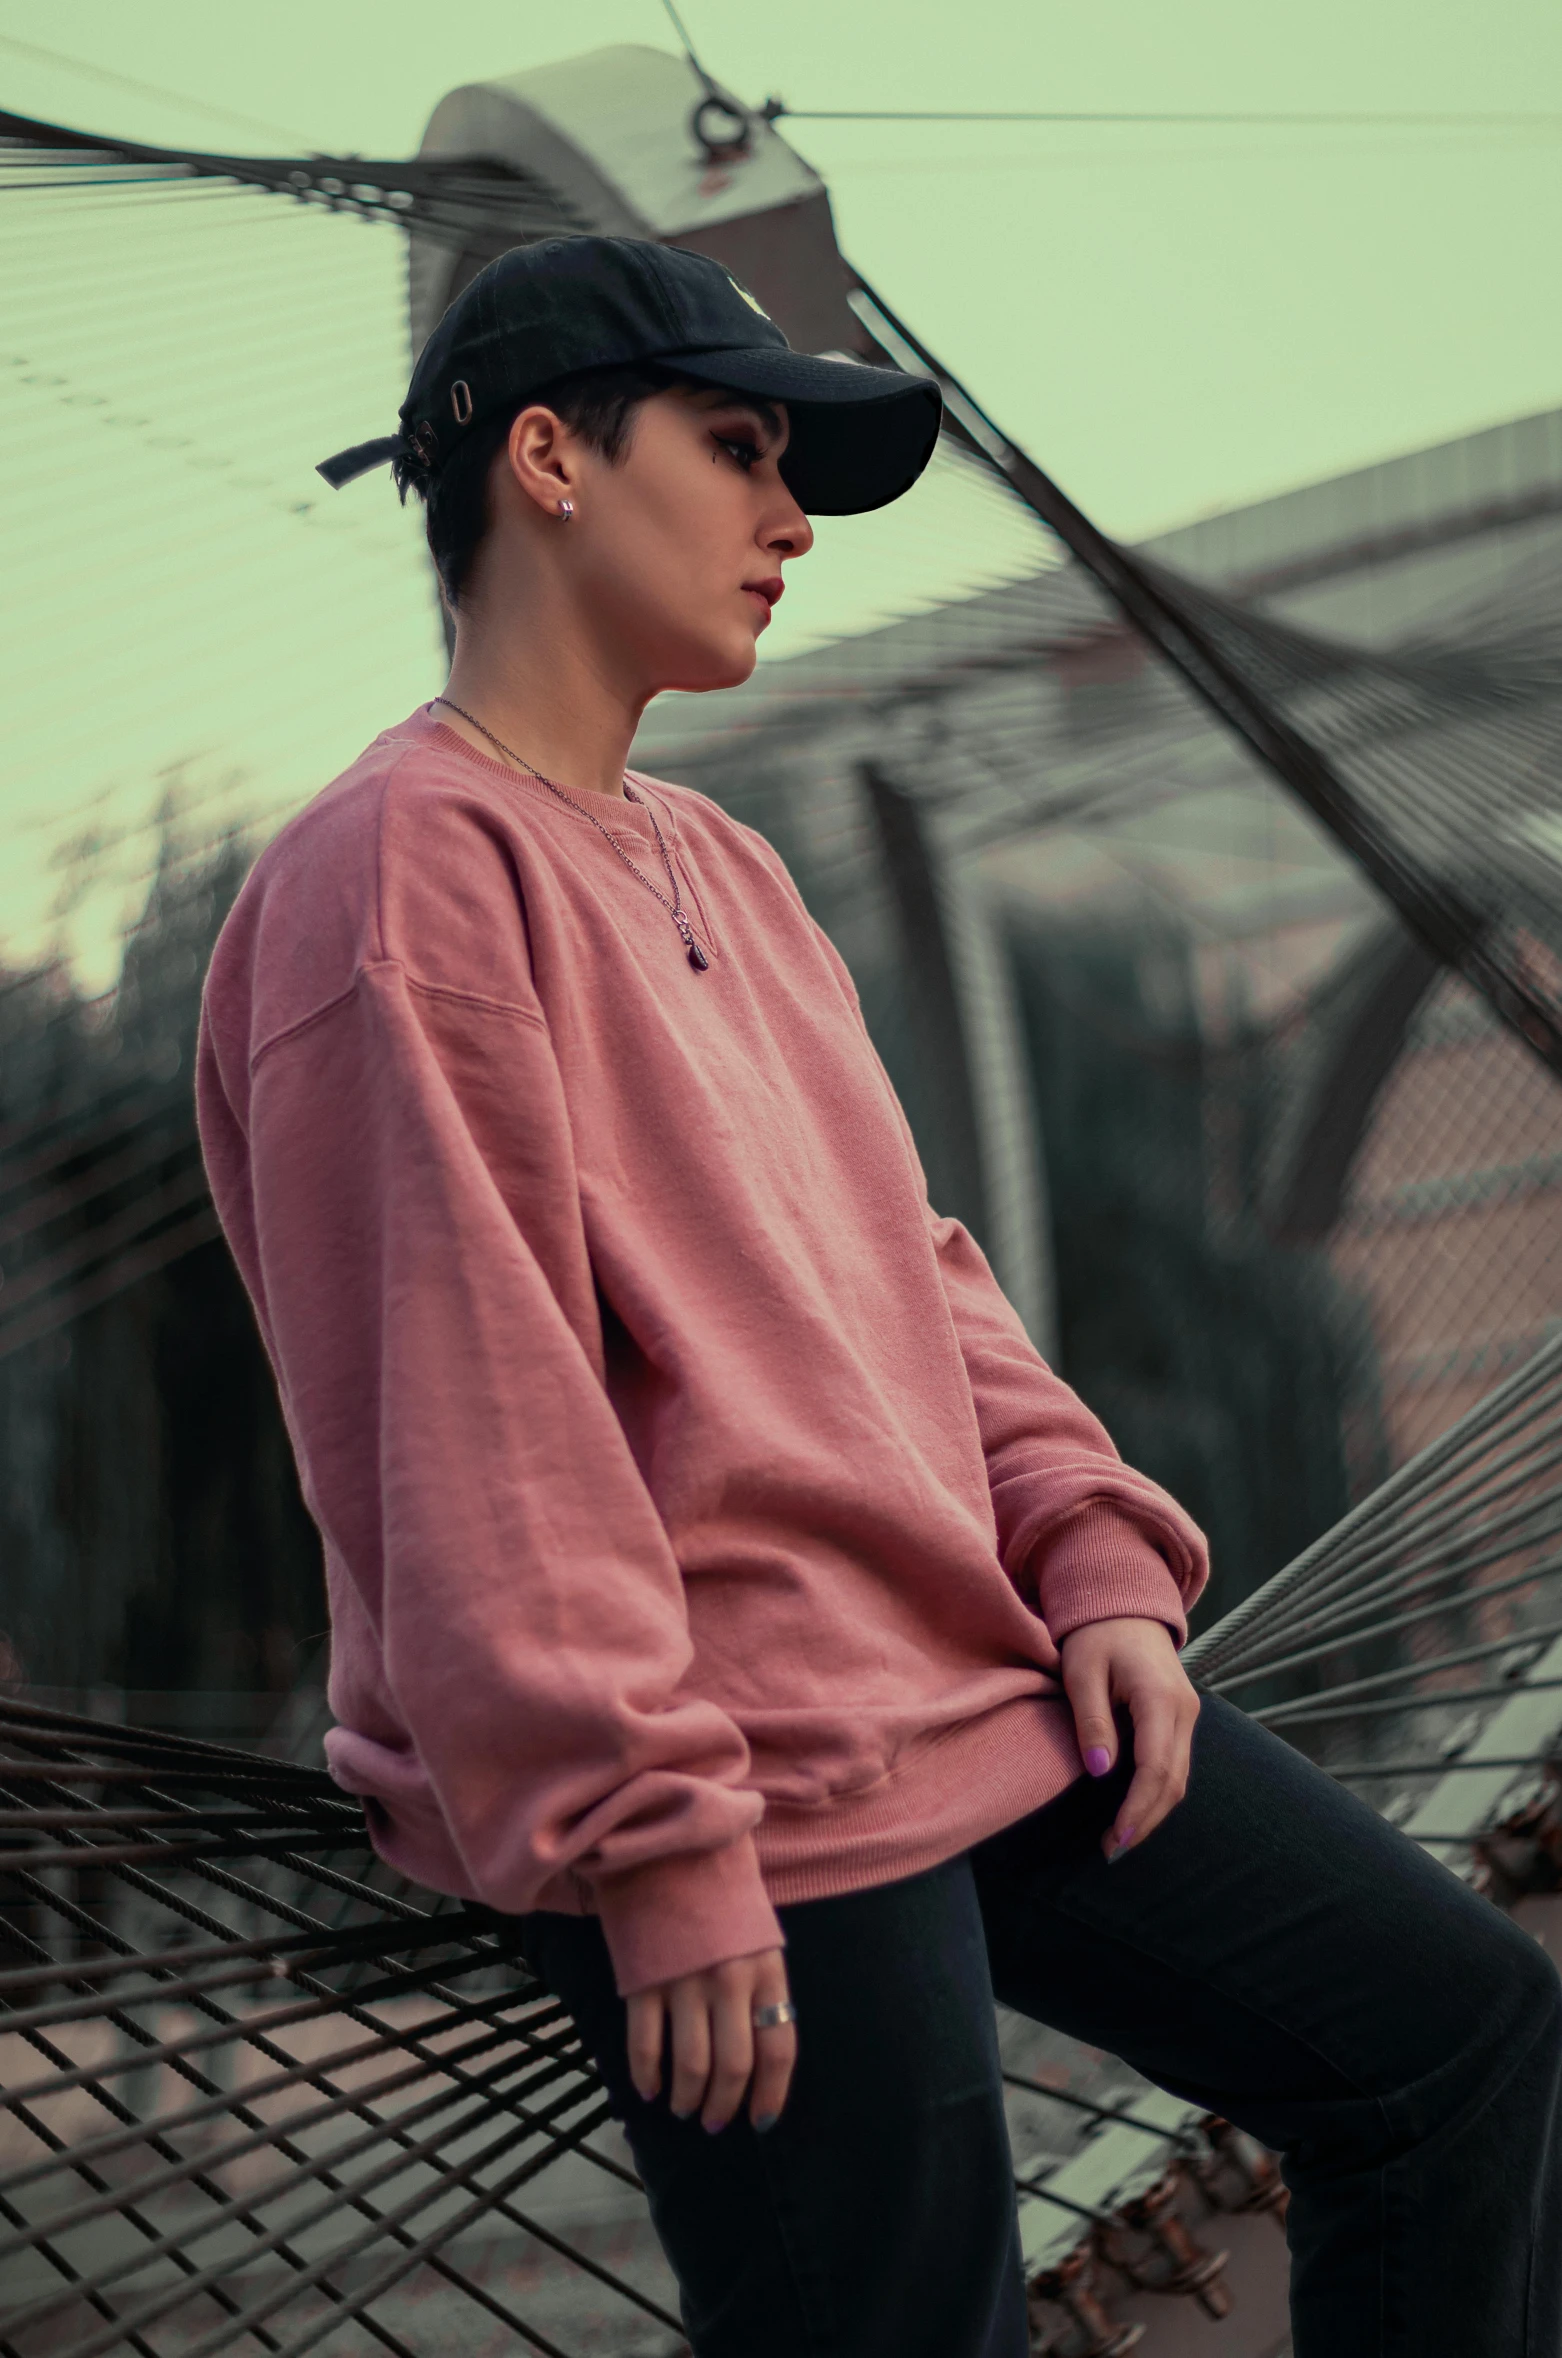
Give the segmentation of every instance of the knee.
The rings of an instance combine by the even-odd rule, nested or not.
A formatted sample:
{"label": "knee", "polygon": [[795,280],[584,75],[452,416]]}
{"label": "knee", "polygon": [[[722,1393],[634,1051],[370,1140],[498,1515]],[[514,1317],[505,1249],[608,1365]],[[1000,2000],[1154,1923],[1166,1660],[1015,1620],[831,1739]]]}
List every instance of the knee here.
{"label": "knee", "polygon": [[1562,2049],[1562,1974],[1540,1939],[1512,1919],[1507,1920],[1512,1968],[1519,1995],[1521,2027],[1531,2030],[1537,2044],[1552,2052]]}
{"label": "knee", "polygon": [[1553,2081],[1562,2069],[1562,1977],[1544,1947],[1530,1932],[1486,1902],[1489,1912],[1481,1971],[1470,1975],[1465,1993],[1470,2015],[1468,2045],[1487,2061],[1493,2077],[1503,2077],[1524,2057],[1523,2069],[1531,2079]]}
{"label": "knee", "polygon": [[1507,2152],[1531,2156],[1554,2137],[1562,2082],[1562,1979],[1541,1945],[1487,1901],[1461,1893],[1459,1939],[1444,1945],[1429,1942],[1414,1958],[1404,1957],[1391,2015],[1383,2018],[1385,2070],[1376,2089],[1376,2127],[1357,2126],[1379,2162],[1400,2159],[1411,2153],[1470,2152],[1467,2141],[1481,2124],[1500,2119]]}

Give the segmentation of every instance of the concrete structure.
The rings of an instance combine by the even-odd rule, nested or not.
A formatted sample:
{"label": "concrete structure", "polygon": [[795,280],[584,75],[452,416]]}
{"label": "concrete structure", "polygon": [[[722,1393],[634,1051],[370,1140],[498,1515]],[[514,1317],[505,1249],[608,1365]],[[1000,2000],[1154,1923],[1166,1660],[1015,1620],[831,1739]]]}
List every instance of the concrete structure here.
{"label": "concrete structure", "polygon": [[[1239,1040],[1261,1038],[1269,1076],[1260,1210],[1270,1236],[1323,1253],[1343,1284],[1367,1304],[1378,1358],[1387,1463],[1401,1462],[1538,1343],[1562,1311],[1562,1091],[1462,981],[1439,973],[1349,858],[1120,623],[1078,568],[1058,567],[778,664],[717,705],[670,697],[648,714],[639,757],[738,806],[786,847],[883,1017],[887,1059],[909,1073],[920,1061],[895,1032],[916,1026],[885,977],[900,956],[880,854],[889,792],[916,817],[935,869],[994,924],[1025,916],[1062,929],[1143,930],[1186,956],[1216,1132],[1219,1058]],[[1562,611],[1562,411],[1509,424],[1165,535],[1141,553],[1313,637],[1379,650],[1449,651],[1524,642]],[[1531,759],[1530,719],[1492,724],[1490,759]],[[955,1117],[927,1107],[918,1133],[931,1169],[954,1170],[932,1131]],[[1220,1140],[1211,1136],[1208,1217],[1228,1217]]]}

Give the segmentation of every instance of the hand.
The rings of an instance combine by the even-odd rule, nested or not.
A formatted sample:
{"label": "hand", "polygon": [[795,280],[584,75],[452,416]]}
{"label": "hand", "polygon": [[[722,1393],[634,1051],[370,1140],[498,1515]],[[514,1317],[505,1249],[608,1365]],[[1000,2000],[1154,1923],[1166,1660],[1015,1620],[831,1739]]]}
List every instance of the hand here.
{"label": "hand", "polygon": [[751,2079],[750,2120],[761,2132],[775,2124],[786,2099],[798,2049],[795,2024],[755,2030],[751,2019],[754,2008],[786,2001],[789,1995],[783,1950],[776,1948],[742,1957],[628,1997],[628,2053],[631,2076],[642,2099],[649,2102],[659,2093],[665,2028],[671,2022],[673,2067],[669,2099],[673,2114],[686,2118],[700,2106],[702,2127],[713,2133],[724,2127],[737,2110]]}
{"label": "hand", "polygon": [[1062,1680],[1073,1711],[1080,1752],[1090,1773],[1104,1776],[1116,1762],[1119,1742],[1112,1705],[1126,1704],[1133,1720],[1135,1774],[1103,1846],[1109,1862],[1144,1840],[1182,1799],[1188,1782],[1192,1736],[1200,1701],[1182,1668],[1171,1635],[1162,1623],[1144,1618],[1117,1618],[1083,1625],[1062,1641]]}

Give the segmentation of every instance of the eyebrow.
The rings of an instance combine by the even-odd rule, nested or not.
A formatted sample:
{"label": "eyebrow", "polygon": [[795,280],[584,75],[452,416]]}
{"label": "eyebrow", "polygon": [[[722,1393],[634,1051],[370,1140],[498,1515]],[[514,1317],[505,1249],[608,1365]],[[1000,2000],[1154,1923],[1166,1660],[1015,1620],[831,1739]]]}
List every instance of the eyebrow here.
{"label": "eyebrow", "polygon": [[710,404],[711,409],[738,408],[755,418],[772,438],[779,438],[784,426],[780,411],[770,402],[761,397],[726,388],[712,387],[711,391],[716,398]]}

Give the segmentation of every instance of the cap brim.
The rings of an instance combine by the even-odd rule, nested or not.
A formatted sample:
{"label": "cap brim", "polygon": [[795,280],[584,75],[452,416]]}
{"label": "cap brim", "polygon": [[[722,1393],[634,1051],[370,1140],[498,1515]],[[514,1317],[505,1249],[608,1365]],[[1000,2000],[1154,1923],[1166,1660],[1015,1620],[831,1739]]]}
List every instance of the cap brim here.
{"label": "cap brim", "polygon": [[933,380],[891,369],[770,347],[665,356],[665,364],[699,380],[786,404],[791,428],[780,472],[805,512],[830,515],[861,513],[887,505],[911,488],[926,467],[936,442],[942,410],[941,395]]}

